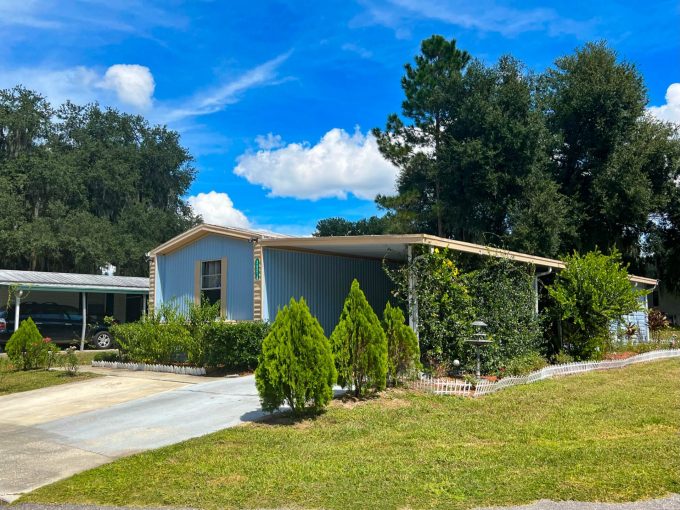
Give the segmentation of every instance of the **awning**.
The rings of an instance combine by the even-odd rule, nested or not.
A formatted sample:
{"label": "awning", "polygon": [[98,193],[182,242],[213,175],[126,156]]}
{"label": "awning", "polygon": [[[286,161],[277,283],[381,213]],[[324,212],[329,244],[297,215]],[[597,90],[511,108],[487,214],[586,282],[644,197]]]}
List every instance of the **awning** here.
{"label": "awning", "polygon": [[61,273],[14,270],[0,270],[0,286],[12,286],[22,290],[60,291],[67,292],[83,292],[133,294],[149,294],[149,278],[139,277],[115,276],[70,273]]}
{"label": "awning", "polygon": [[[492,247],[443,238],[427,234],[405,234],[398,235],[339,236],[335,237],[308,237],[269,239],[263,239],[258,242],[264,247],[298,250],[311,252],[392,260],[398,262],[406,262],[408,255],[408,247],[414,245],[421,245],[442,248],[446,248],[456,251],[484,256],[503,258],[544,268],[562,269],[566,266],[563,261]],[[637,284],[653,286],[659,283],[655,279],[631,275],[630,280]]]}

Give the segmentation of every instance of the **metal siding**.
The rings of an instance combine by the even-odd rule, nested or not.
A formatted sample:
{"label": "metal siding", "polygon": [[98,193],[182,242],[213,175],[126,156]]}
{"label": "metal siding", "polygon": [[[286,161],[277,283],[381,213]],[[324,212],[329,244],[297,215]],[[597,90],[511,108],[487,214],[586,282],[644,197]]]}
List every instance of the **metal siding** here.
{"label": "metal siding", "polygon": [[183,312],[187,312],[188,304],[193,302],[194,292],[194,265],[196,260],[216,260],[227,257],[227,320],[253,320],[253,247],[249,241],[230,238],[222,236],[212,235],[203,238],[170,254],[157,256],[157,294],[156,301],[158,305],[173,301]]}
{"label": "metal siding", "polygon": [[[639,298],[642,309],[636,312],[624,316],[622,322],[613,322],[610,326],[610,330],[614,336],[619,336],[620,328],[624,328],[627,324],[631,323],[636,325],[638,329],[637,337],[637,341],[644,342],[649,341],[649,334],[647,317],[648,305],[647,294]],[[619,340],[623,339],[622,335]]]}
{"label": "metal siding", "polygon": [[265,270],[264,291],[265,309],[269,320],[275,320],[277,311],[289,302],[291,297],[297,299],[304,297],[313,315],[317,317],[327,335],[330,335],[337,323],[352,282],[356,278],[375,312],[380,317],[391,294],[392,286],[391,282],[383,270],[381,260],[364,259],[269,248],[264,248]]}

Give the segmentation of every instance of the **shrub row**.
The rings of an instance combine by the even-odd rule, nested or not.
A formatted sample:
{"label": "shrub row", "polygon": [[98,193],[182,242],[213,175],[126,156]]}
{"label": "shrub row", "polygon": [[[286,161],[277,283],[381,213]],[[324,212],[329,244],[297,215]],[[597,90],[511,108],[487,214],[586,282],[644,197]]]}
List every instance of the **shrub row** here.
{"label": "shrub row", "polygon": [[177,311],[175,307],[163,306],[156,313],[150,314],[138,322],[112,325],[111,329],[119,347],[121,360],[143,363],[157,363],[168,364],[180,362],[186,362],[199,366],[222,367],[230,371],[255,369],[261,349],[262,340],[268,333],[268,324],[261,322],[249,322],[227,323],[218,320],[219,306],[203,304],[200,306],[192,305],[188,318]]}
{"label": "shrub row", "polygon": [[291,298],[289,305],[279,311],[270,332],[264,340],[258,366],[255,375],[263,409],[273,411],[285,403],[297,414],[308,407],[317,410],[325,406],[332,398],[332,387],[336,382],[342,387],[353,390],[355,396],[361,397],[368,391],[376,391],[386,388],[389,372],[390,382],[395,382],[399,375],[419,366],[419,350],[416,335],[405,323],[403,312],[387,303],[381,324],[355,279],[344,304],[338,325],[327,340],[317,319],[312,316],[303,298],[298,301]]}

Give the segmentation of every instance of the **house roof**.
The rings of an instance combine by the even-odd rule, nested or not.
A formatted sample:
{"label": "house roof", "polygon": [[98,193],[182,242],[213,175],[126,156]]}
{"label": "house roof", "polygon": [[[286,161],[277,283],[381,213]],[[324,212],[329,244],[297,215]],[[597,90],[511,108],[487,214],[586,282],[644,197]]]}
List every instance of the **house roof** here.
{"label": "house roof", "polygon": [[163,255],[171,253],[208,235],[221,235],[245,240],[254,241],[266,239],[276,239],[289,237],[283,234],[280,234],[263,230],[256,230],[231,227],[226,227],[209,224],[200,224],[173,238],[150,251],[148,255],[152,257],[158,255]]}
{"label": "house roof", "polygon": [[17,286],[22,289],[61,291],[94,292],[145,294],[149,292],[149,279],[144,277],[115,276],[69,273],[45,272],[0,269],[0,286]]}
{"label": "house roof", "polygon": [[[375,235],[319,237],[293,237],[269,232],[221,227],[213,225],[200,225],[167,242],[150,252],[151,256],[167,254],[210,234],[223,235],[257,241],[264,247],[298,250],[328,254],[406,261],[409,245],[423,245],[449,249],[461,252],[503,258],[546,268],[561,269],[565,267],[565,263],[559,260],[512,251],[425,234]],[[635,283],[645,285],[656,285],[658,280],[634,275],[630,275],[630,280]]]}

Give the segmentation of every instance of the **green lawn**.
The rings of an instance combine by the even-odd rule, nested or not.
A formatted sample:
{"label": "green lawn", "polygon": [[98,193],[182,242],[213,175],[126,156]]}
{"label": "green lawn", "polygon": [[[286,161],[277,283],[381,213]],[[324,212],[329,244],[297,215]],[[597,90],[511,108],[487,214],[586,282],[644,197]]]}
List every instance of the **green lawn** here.
{"label": "green lawn", "polygon": [[249,424],[115,462],[40,489],[20,499],[24,502],[105,504],[110,505],[169,505],[204,508],[305,508],[358,509],[436,508],[461,509],[477,506],[524,503],[541,498],[610,501],[628,501],[680,492],[680,360],[668,360],[516,387],[477,400],[390,391],[381,398],[356,404],[336,402],[319,418],[292,423],[283,417],[269,423]]}
{"label": "green lawn", "polygon": [[71,376],[62,371],[51,370],[51,371],[44,370],[14,371],[6,358],[0,358],[0,396],[13,393],[32,390],[55,385],[79,381],[99,376],[95,374],[79,371],[77,375]]}

